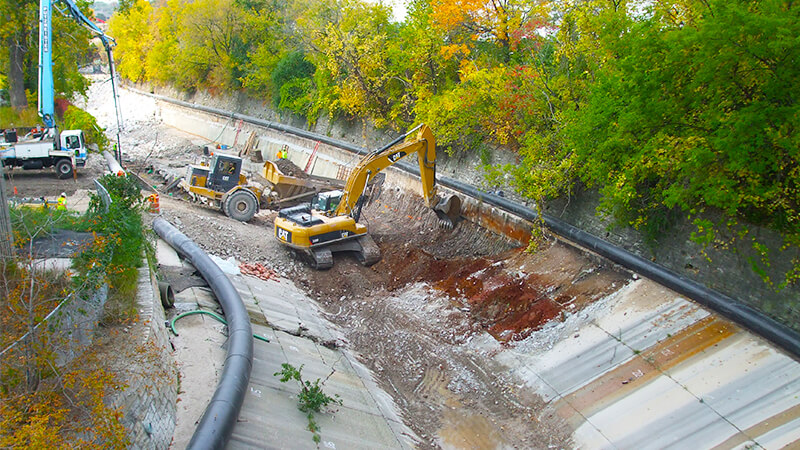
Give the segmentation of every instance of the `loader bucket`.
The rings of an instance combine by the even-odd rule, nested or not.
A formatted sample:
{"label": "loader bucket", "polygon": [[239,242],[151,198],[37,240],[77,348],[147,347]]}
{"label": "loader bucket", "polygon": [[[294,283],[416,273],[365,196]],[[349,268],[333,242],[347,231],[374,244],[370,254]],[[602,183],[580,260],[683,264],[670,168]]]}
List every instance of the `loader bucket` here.
{"label": "loader bucket", "polygon": [[447,228],[452,229],[460,216],[461,208],[461,198],[455,195],[447,195],[440,199],[440,200],[433,208],[440,220],[440,226]]}

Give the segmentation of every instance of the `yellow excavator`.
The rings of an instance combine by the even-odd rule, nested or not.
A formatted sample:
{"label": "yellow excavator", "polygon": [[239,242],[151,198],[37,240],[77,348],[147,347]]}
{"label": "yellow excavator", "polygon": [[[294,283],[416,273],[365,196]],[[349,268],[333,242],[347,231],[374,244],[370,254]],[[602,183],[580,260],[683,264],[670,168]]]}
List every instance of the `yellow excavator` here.
{"label": "yellow excavator", "polygon": [[444,227],[452,228],[460,215],[461,199],[453,195],[438,197],[435,179],[435,166],[436,152],[435,139],[430,128],[423,123],[386,146],[364,156],[348,177],[344,189],[319,193],[308,203],[280,210],[274,222],[274,235],[280,242],[308,255],[311,263],[317,269],[327,269],[333,266],[333,253],[345,251],[355,252],[360,262],[367,267],[381,260],[380,250],[368,233],[367,227],[359,222],[362,209],[367,200],[369,182],[383,170],[415,152],[418,158],[425,205],[433,209]]}

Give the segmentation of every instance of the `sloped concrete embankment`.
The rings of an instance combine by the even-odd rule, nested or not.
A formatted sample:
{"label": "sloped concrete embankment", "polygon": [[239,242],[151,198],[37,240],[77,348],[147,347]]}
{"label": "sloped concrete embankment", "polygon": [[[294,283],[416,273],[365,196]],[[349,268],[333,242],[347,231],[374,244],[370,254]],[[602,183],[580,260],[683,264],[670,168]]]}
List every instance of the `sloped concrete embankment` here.
{"label": "sloped concrete embankment", "polygon": [[[306,414],[298,409],[298,386],[293,383],[282,383],[274,374],[280,371],[283,363],[302,369],[302,377],[307,380],[321,379],[326,394],[339,397],[343,403],[332,411],[327,410],[315,415],[321,447],[364,449],[415,448],[417,440],[412,431],[403,424],[397,407],[387,393],[378,387],[372,375],[346,347],[339,330],[322,317],[317,305],[288,279],[273,277],[266,279],[243,275],[232,260],[215,260],[217,264],[235,286],[251,320],[253,332],[261,338],[254,342],[253,368],[240,413],[227,448],[310,448],[314,446]],[[181,388],[179,420],[174,442],[175,448],[185,446],[194,429],[197,419],[209,400],[211,387],[221,378],[221,364],[225,357],[222,347],[229,345],[222,333],[224,327],[220,323],[203,320],[204,315],[194,314],[181,321],[174,341],[183,376]],[[220,306],[206,287],[192,287],[176,292],[175,310],[186,312],[200,310],[222,313]],[[187,268],[188,261],[181,259],[171,247],[159,240],[158,247],[159,264],[164,273],[175,273],[175,269]]]}
{"label": "sloped concrete embankment", "polygon": [[617,292],[566,317],[564,321],[552,321],[523,340],[512,344],[499,353],[492,351],[494,343],[489,340],[472,342],[476,350],[506,366],[540,394],[575,431],[573,437],[578,448],[794,448],[800,441],[800,363],[738,326],[646,279],[640,279],[625,286]]}

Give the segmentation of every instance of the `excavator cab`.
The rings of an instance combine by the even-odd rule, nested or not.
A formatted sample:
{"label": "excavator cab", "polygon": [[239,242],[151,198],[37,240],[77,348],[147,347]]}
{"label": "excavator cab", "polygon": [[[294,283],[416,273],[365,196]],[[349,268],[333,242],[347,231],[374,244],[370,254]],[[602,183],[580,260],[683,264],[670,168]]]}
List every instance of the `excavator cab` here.
{"label": "excavator cab", "polygon": [[226,192],[239,184],[239,177],[242,165],[242,160],[238,157],[218,154],[213,157],[210,167],[211,169],[206,187],[215,191],[222,192]]}
{"label": "excavator cab", "polygon": [[339,190],[323,192],[317,194],[312,200],[311,208],[330,216],[337,208],[343,196],[343,191]]}

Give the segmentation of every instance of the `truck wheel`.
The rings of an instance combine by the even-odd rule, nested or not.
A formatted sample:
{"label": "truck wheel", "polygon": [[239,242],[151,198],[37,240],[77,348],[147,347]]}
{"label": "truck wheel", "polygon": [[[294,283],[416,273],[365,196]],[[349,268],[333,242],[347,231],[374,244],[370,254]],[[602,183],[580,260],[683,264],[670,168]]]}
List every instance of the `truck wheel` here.
{"label": "truck wheel", "polygon": [[258,202],[254,194],[246,190],[239,190],[229,195],[228,195],[223,205],[223,212],[228,216],[238,221],[246,222],[252,219],[258,209]]}
{"label": "truck wheel", "polygon": [[55,168],[58,178],[65,179],[73,176],[73,167],[71,161],[66,159],[61,159],[56,162]]}

